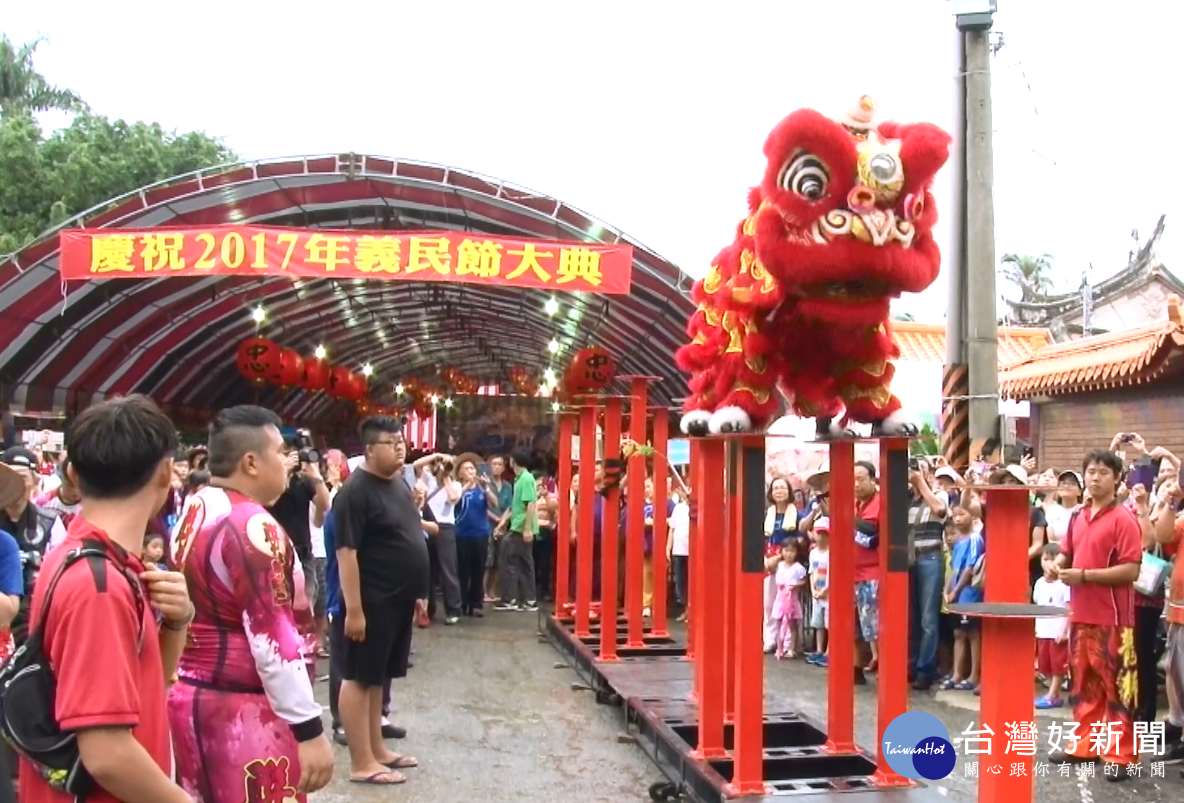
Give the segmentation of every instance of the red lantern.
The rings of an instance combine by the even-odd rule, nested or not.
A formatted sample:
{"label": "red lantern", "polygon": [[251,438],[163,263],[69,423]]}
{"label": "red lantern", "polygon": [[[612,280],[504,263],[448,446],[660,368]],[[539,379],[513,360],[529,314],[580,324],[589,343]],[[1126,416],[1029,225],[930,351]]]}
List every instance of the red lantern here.
{"label": "red lantern", "polygon": [[350,385],[346,398],[356,401],[365,397],[368,391],[368,381],[364,375],[351,373],[350,376]]}
{"label": "red lantern", "polygon": [[321,391],[325,389],[328,383],[330,371],[330,367],[324,360],[314,358],[303,361],[303,373],[300,384],[307,391]]}
{"label": "red lantern", "polygon": [[564,375],[564,385],[569,392],[577,394],[587,394],[602,391],[615,377],[617,368],[615,360],[606,350],[599,348],[585,348],[577,352]]}
{"label": "red lantern", "polygon": [[330,370],[326,390],[329,395],[335,398],[350,398],[349,394],[352,387],[352,374],[347,368],[340,366],[333,366]]}
{"label": "red lantern", "polygon": [[279,369],[281,358],[281,348],[272,341],[261,338],[252,338],[243,342],[238,349],[236,360],[239,373],[255,385],[262,385]]}
{"label": "red lantern", "polygon": [[281,349],[279,365],[270,379],[272,383],[282,388],[288,388],[302,381],[304,370],[304,362],[302,357],[296,352],[290,349]]}

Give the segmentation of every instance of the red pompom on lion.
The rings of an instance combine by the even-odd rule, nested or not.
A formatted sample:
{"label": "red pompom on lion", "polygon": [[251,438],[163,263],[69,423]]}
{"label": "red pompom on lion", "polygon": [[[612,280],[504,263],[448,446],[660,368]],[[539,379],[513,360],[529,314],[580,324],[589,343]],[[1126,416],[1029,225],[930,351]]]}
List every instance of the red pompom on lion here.
{"label": "red pompom on lion", "polygon": [[794,111],[774,128],[763,146],[768,165],[761,183],[749,192],[749,215],[738,227],[736,239],[718,254],[705,277],[695,284],[692,295],[697,307],[687,326],[691,342],[678,350],[677,364],[690,375],[691,392],[680,427],[688,435],[762,430],[781,409],[778,385],[792,401],[793,414],[816,418],[819,437],[848,435],[847,422],[870,423],[876,435],[914,435],[918,428],[889,387],[899,352],[890,335],[890,299],[929,288],[939,273],[940,255],[932,233],[937,216],[930,189],[935,175],[948,158],[950,136],[932,124],[877,123],[875,99],[865,96],[837,121],[808,108]]}

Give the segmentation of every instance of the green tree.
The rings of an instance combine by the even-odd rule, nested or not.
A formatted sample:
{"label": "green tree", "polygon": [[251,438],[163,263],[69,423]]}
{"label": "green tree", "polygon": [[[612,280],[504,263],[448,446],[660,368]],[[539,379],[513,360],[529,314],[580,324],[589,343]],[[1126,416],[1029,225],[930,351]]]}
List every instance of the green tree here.
{"label": "green tree", "polygon": [[915,456],[935,456],[941,454],[940,433],[936,432],[932,426],[927,423],[925,423],[913,441],[910,447],[910,453]]}
{"label": "green tree", "polygon": [[5,35],[0,33],[0,115],[7,116],[29,112],[42,112],[52,110],[74,112],[87,110],[87,106],[75,92],[52,85],[34,68],[33,61],[36,48],[46,40],[43,36],[18,47]]}
{"label": "green tree", "polygon": [[234,161],[237,157],[219,141],[199,132],[180,134],[165,131],[159,124],[116,120],[83,112],[75,117],[70,125],[45,138],[35,120],[28,113],[0,118],[0,254],[12,253],[71,216],[145,185],[199,169]]}
{"label": "green tree", "polygon": [[[197,170],[237,160],[234,154],[216,139],[199,132],[180,134],[164,130],[159,124],[116,120],[94,114],[75,93],[52,86],[34,67],[33,56],[42,38],[16,48],[4,34],[0,34],[0,258],[28,244],[53,226],[113,198],[153,183]],[[33,114],[52,109],[76,113],[70,125],[45,137]]]}
{"label": "green tree", "polygon": [[1021,290],[1021,301],[1030,302],[1046,297],[1052,287],[1052,257],[1048,254],[1037,256],[1010,253],[1004,255],[1001,260],[1003,274]]}

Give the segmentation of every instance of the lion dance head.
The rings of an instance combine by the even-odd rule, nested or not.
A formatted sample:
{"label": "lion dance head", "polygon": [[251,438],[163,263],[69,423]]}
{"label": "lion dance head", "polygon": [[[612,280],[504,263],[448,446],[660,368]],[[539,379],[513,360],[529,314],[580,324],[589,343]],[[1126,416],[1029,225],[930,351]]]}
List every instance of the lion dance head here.
{"label": "lion dance head", "polygon": [[834,120],[810,109],[797,110],[778,123],[765,141],[766,170],[758,190],[760,198],[755,229],[755,255],[798,302],[799,313],[807,317],[878,322],[887,315],[889,299],[923,291],[933,283],[939,273],[940,255],[932,233],[938,215],[930,189],[935,175],[948,158],[950,136],[933,124],[876,123],[876,101],[866,94],[845,114]]}
{"label": "lion dance head", "polygon": [[[892,373],[834,377],[852,359],[872,367],[896,357],[889,335],[889,304],[894,297],[927,289],[939,274],[940,254],[932,232],[938,216],[931,191],[935,175],[948,159],[950,135],[930,123],[877,122],[876,100],[866,95],[834,119],[810,109],[795,110],[776,125],[765,141],[766,168],[761,182],[749,193],[749,214],[738,228],[736,239],[719,253],[692,295],[698,307],[687,327],[692,341],[678,353],[678,365],[693,376],[684,427],[693,432],[746,430],[769,419],[777,405],[774,392],[777,384],[800,401],[795,412],[828,418],[841,407],[857,420],[883,421],[896,403],[886,387]],[[844,342],[869,342],[867,355],[852,354]],[[789,387],[809,376],[810,391]],[[727,407],[723,421],[715,413]]]}

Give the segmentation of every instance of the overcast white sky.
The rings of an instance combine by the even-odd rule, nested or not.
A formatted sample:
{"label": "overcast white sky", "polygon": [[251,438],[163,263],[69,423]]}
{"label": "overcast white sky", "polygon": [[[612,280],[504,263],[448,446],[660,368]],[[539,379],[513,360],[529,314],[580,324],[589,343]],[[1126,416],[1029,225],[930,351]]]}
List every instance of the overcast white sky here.
{"label": "overcast white sky", "polygon": [[[157,121],[170,128],[206,130],[247,158],[350,151],[437,162],[478,171],[560,198],[629,233],[696,276],[730,239],[750,185],[762,174],[762,139],[780,117],[803,105],[836,112],[864,91],[876,95],[886,116],[954,126],[954,24],[946,0],[780,0],[689,3],[666,0],[404,2],[288,3],[214,0],[195,6],[126,1],[29,3],[6,0],[0,26],[16,42],[44,33],[51,38],[38,53],[37,67],[54,82],[75,89],[102,115]],[[1133,228],[1148,237],[1160,213],[1169,214],[1162,260],[1181,276],[1177,228],[1184,223],[1178,166],[1160,152],[1180,132],[1181,106],[1169,101],[1180,76],[1178,36],[1166,0],[1127,0],[1120,5],[1093,0],[1000,0],[995,26],[1007,43],[993,60],[997,252],[1051,253],[1059,289],[1074,289],[1091,261],[1097,281],[1125,266]],[[946,301],[944,276],[928,292],[901,305],[924,320],[940,320]],[[939,204],[951,189],[938,181]]]}

